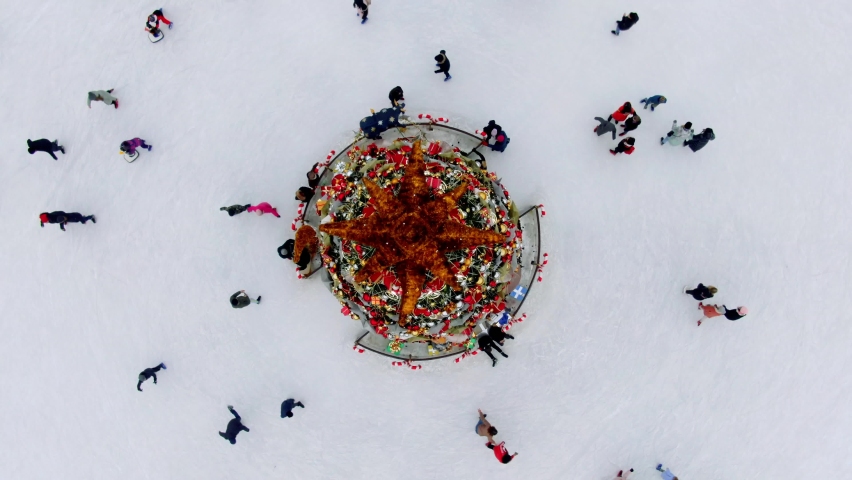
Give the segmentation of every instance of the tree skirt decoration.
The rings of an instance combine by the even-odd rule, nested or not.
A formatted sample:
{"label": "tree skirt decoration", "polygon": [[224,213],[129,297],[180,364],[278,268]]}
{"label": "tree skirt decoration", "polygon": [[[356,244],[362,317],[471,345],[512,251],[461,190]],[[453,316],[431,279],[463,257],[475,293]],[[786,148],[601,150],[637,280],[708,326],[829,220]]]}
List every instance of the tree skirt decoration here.
{"label": "tree skirt decoration", "polygon": [[389,339],[388,352],[399,353],[406,342],[429,342],[430,350],[442,351],[455,346],[471,346],[473,326],[487,314],[502,312],[505,308],[504,300],[521,245],[521,233],[517,226],[517,212],[506,191],[498,186],[494,174],[482,170],[455,149],[443,153],[441,143],[435,142],[426,147],[418,140],[412,143],[400,140],[385,148],[370,143],[363,151],[357,145],[347,153],[349,160],[338,165],[330,185],[323,186],[315,206],[320,219],[320,248],[322,260],[331,280],[331,290],[343,306],[343,313],[368,324],[376,333]]}

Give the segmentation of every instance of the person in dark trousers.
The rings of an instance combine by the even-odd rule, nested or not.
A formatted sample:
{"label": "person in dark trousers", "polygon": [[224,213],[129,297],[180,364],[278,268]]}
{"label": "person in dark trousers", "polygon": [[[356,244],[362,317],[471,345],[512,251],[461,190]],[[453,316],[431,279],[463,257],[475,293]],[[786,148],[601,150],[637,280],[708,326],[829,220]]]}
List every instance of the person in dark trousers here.
{"label": "person in dark trousers", "polygon": [[114,89],[110,89],[105,91],[103,90],[92,91],[88,92],[87,103],[88,107],[91,108],[91,101],[101,101],[108,105],[112,105],[116,109],[120,106],[117,98],[111,95]]}
{"label": "person in dark trousers", "polygon": [[151,368],[147,368],[140,373],[138,378],[137,389],[138,391],[142,392],[141,385],[143,382],[152,377],[153,377],[153,383],[157,385],[157,378],[156,373],[162,369],[166,369],[166,365],[164,363],[160,363],[158,366]]}
{"label": "person in dark trousers", "polygon": [[167,25],[169,29],[172,29],[173,23],[165,17],[161,9],[157,9],[147,18],[146,25],[146,30],[150,32],[154,37],[159,37],[161,33],[159,26],[161,21]]}
{"label": "person in dark trousers", "polygon": [[630,102],[626,102],[608,117],[608,121],[615,120],[616,125],[620,123],[625,121],[630,115],[634,115],[635,111],[632,106]]}
{"label": "person in dark trousers", "polygon": [[318,161],[307,173],[306,175],[308,183],[310,189],[315,190],[319,183],[320,179],[319,174],[317,170],[319,163]]}
{"label": "person in dark trousers", "polygon": [[55,211],[50,213],[44,212],[39,215],[42,229],[45,223],[53,224],[58,223],[62,231],[65,231],[65,226],[69,223],[80,223],[84,224],[90,220],[94,223],[96,223],[96,219],[94,215],[85,216],[77,212],[68,213],[61,211]]}
{"label": "person in dark trousers", "polygon": [[744,317],[748,314],[748,310],[745,306],[741,306],[733,310],[728,309],[724,304],[722,308],[725,310],[724,316],[729,320],[734,321]]}
{"label": "person in dark trousers", "polygon": [[645,104],[643,108],[646,109],[650,106],[652,113],[656,107],[660,104],[667,103],[666,97],[659,95],[653,95],[655,96],[648,97],[641,100],[640,103]]}
{"label": "person in dark trousers", "polygon": [[39,151],[48,153],[54,160],[58,160],[58,159],[54,152],[61,151],[62,154],[65,154],[65,149],[58,144],[58,139],[51,142],[47,139],[40,139],[33,141],[29,139],[27,140],[28,148],[28,153],[31,155]]}
{"label": "person in dark trousers", "polygon": [[494,138],[502,132],[502,127],[493,120],[490,120],[487,125],[483,127],[482,132],[485,133],[485,138],[483,144],[488,144],[492,138]]}
{"label": "person in dark trousers", "polygon": [[283,245],[278,248],[278,255],[283,259],[287,260],[293,258],[294,249],[295,241],[294,239],[288,239]]}
{"label": "person in dark trousers", "polygon": [[230,303],[233,308],[243,308],[249,305],[253,302],[259,304],[262,297],[260,296],[255,300],[250,298],[245,292],[246,291],[242,290],[235,293],[230,297]]}
{"label": "person in dark trousers", "polygon": [[365,0],[354,0],[353,6],[358,9],[358,15],[362,17],[361,24],[363,24],[367,21],[368,11],[368,3],[365,2]]}
{"label": "person in dark trousers", "polygon": [[234,216],[244,212],[252,205],[250,203],[245,205],[234,205],[227,207],[221,207],[219,211],[226,211],[230,216]]}
{"label": "person in dark trousers", "polygon": [[236,436],[242,431],[248,432],[251,430],[242,424],[240,415],[234,410],[233,406],[228,405],[228,410],[232,413],[235,418],[230,420],[224,433],[220,431],[218,435],[228,440],[232,444],[236,444]]}
{"label": "person in dark trousers", "polygon": [[692,296],[695,300],[702,301],[706,299],[712,298],[718,291],[716,287],[712,286],[705,286],[700,282],[697,287],[693,289],[689,289],[685,288],[684,293]]}
{"label": "person in dark trousers", "polygon": [[389,93],[389,98],[392,107],[396,107],[400,105],[400,103],[404,101],[404,96],[403,89],[399,86],[395,86]]}
{"label": "person in dark trousers", "polygon": [[515,340],[513,336],[507,333],[497,324],[492,324],[488,329],[488,335],[496,342],[503,347],[506,338]]}
{"label": "person in dark trousers", "polygon": [[508,355],[503,352],[497,345],[495,341],[486,333],[481,333],[478,338],[478,344],[479,348],[489,356],[492,360],[492,366],[496,366],[497,360],[490,351],[493,349],[500,353],[504,358],[508,358]]}
{"label": "person in dark trousers", "polygon": [[613,156],[619,153],[632,154],[635,150],[634,143],[635,145],[635,139],[632,137],[628,137],[619,142],[619,143],[614,150],[611,148],[610,152]]}
{"label": "person in dark trousers", "polygon": [[494,427],[486,420],[487,414],[483,414],[482,409],[478,410],[479,415],[479,419],[475,427],[475,431],[479,436],[486,437],[488,441],[485,445],[493,444],[494,442],[493,436],[498,434],[498,430]]}
{"label": "person in dark trousers", "polygon": [[284,401],[281,406],[281,418],[288,418],[293,416],[293,409],[297,406],[303,408],[305,407],[300,400],[298,402],[291,398]]}
{"label": "person in dark trousers", "polygon": [[125,153],[132,156],[135,156],[137,152],[136,151],[137,148],[144,148],[151,152],[152,146],[146,143],[143,139],[137,137],[130,140],[124,141],[120,144],[120,152]]}
{"label": "person in dark trousers", "polygon": [[620,21],[617,21],[617,27],[611,33],[617,36],[623,31],[629,30],[634,24],[638,22],[639,18],[638,14],[632,11],[629,15],[625,13]]}
{"label": "person in dark trousers", "polygon": [[624,136],[629,132],[634,130],[638,128],[641,123],[641,119],[636,113],[626,120],[624,127],[624,131],[618,136]]}
{"label": "person in dark trousers", "polygon": [[599,125],[595,127],[593,131],[599,136],[605,135],[607,133],[611,132],[613,141],[614,139],[615,141],[617,129],[615,125],[608,120],[606,120],[600,117],[593,118],[598,121]]}
{"label": "person in dark trousers", "polygon": [[300,187],[297,191],[295,195],[295,199],[301,202],[308,203],[314,195],[314,189],[307,187]]}
{"label": "person in dark trousers", "polygon": [[513,455],[509,455],[508,451],[505,447],[505,442],[501,442],[500,444],[496,445],[492,443],[487,443],[486,446],[494,451],[495,456],[501,463],[506,464],[512,461],[513,458],[519,454],[516,451]]}
{"label": "person in dark trousers", "polygon": [[445,50],[441,50],[439,55],[435,56],[436,66],[439,68],[433,73],[444,73],[445,77],[444,81],[447,81],[453,77],[449,74],[450,66],[450,62],[446,54]]}
{"label": "person in dark trousers", "polygon": [[694,153],[701,149],[705,146],[711,141],[715,139],[715,134],[711,128],[706,128],[700,133],[682,144],[689,147]]}

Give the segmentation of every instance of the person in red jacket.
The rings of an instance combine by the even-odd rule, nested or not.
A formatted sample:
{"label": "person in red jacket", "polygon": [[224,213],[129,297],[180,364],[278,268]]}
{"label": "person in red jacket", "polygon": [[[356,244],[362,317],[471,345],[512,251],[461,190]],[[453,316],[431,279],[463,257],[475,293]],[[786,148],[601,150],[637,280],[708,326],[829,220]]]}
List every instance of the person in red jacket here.
{"label": "person in red jacket", "polygon": [[159,26],[161,21],[167,25],[171,30],[172,26],[172,22],[165,17],[161,9],[157,9],[149,16],[146,22],[146,29],[155,37],[160,37],[160,31]]}
{"label": "person in red jacket", "polygon": [[510,455],[505,447],[505,442],[495,445],[490,442],[485,445],[489,448],[493,450],[495,456],[501,463],[506,464],[512,461],[513,458],[519,454],[516,451],[514,454]]}
{"label": "person in red jacket", "polygon": [[608,121],[615,119],[616,124],[623,122],[630,116],[635,114],[635,111],[632,107],[631,102],[625,102],[623,105],[609,116]]}
{"label": "person in red jacket", "polygon": [[610,150],[611,155],[615,155],[619,153],[624,153],[629,155],[633,153],[635,149],[634,146],[636,140],[632,137],[627,137],[620,142],[613,151],[613,149]]}

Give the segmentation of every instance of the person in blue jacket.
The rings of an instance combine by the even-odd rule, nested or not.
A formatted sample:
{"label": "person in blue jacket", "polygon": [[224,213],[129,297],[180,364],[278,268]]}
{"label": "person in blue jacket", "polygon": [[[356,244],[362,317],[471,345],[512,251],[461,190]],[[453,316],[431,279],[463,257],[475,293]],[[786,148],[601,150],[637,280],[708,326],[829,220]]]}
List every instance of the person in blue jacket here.
{"label": "person in blue jacket", "polygon": [[652,112],[654,111],[656,107],[660,104],[667,103],[666,97],[659,95],[653,95],[655,96],[648,97],[641,100],[640,103],[645,104],[644,109],[650,107]]}
{"label": "person in blue jacket", "polygon": [[678,480],[678,477],[676,476],[667,468],[663,471],[663,464],[658,464],[656,468],[660,473],[661,471],[661,477],[665,480]]}
{"label": "person in blue jacket", "polygon": [[281,418],[288,418],[293,416],[293,410],[296,406],[304,408],[303,402],[299,401],[298,402],[291,398],[282,402],[281,409]]}
{"label": "person in blue jacket", "polygon": [[251,430],[242,424],[240,415],[234,410],[233,406],[228,405],[228,409],[235,418],[229,421],[225,432],[219,432],[220,436],[228,440],[232,444],[236,444],[236,436],[242,431],[248,432]]}

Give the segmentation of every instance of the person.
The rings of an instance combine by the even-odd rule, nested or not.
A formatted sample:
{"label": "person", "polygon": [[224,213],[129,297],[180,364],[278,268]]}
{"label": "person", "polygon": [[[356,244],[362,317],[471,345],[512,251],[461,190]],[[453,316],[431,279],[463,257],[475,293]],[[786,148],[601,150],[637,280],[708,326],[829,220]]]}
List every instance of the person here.
{"label": "person", "polygon": [[507,333],[497,324],[492,324],[488,329],[488,335],[496,342],[503,347],[506,338],[515,340],[513,336]]}
{"label": "person", "polygon": [[272,213],[275,217],[280,218],[276,208],[272,207],[268,202],[262,202],[257,205],[253,206],[249,206],[247,209],[248,212],[253,212],[258,213],[256,214],[260,216],[266,213]]}
{"label": "person", "polygon": [[255,300],[250,297],[246,294],[244,290],[234,293],[230,298],[230,303],[233,308],[243,308],[249,305],[253,302],[259,304],[262,297],[260,296]]}
{"label": "person", "polygon": [[628,137],[619,142],[619,143],[614,150],[610,148],[610,152],[613,156],[619,153],[624,153],[629,155],[633,153],[635,149],[634,145],[636,140],[632,137]]}
{"label": "person", "polygon": [[736,309],[732,310],[723,305],[723,309],[725,310],[723,315],[729,320],[735,321],[747,315],[748,314],[748,310],[745,306],[741,306]]}
{"label": "person", "polygon": [[608,120],[606,120],[600,117],[593,118],[598,121],[599,125],[595,127],[593,131],[599,136],[605,135],[606,133],[611,132],[613,141],[616,137],[616,133],[617,129],[615,125]]}
{"label": "person", "polygon": [[631,115],[635,114],[635,111],[632,106],[630,102],[626,102],[608,117],[608,121],[615,119],[616,126],[619,122],[623,122]]}
{"label": "person", "polygon": [[232,444],[236,444],[236,436],[242,431],[248,432],[251,430],[242,424],[240,415],[234,410],[233,406],[228,405],[228,410],[232,413],[235,418],[230,420],[224,433],[220,431],[218,435],[228,440]]}
{"label": "person", "polygon": [[704,316],[696,323],[700,326],[704,320],[720,316],[725,314],[725,308],[717,305],[705,305],[701,302],[698,303],[698,309],[703,311]]}
{"label": "person", "polygon": [[494,442],[493,436],[498,434],[498,430],[494,427],[486,420],[487,414],[483,414],[482,410],[478,408],[479,419],[475,427],[475,431],[479,436],[486,437],[488,441],[485,445],[493,444]]}
{"label": "person", "polygon": [[162,369],[166,369],[166,365],[164,363],[160,363],[158,366],[151,368],[147,368],[140,373],[138,377],[137,390],[142,393],[141,384],[149,378],[153,377],[153,383],[157,385],[157,378],[156,373]]}
{"label": "person", "polygon": [[278,253],[281,258],[286,260],[288,259],[292,259],[293,257],[295,241],[294,239],[288,239],[283,245],[278,248]]}
{"label": "person", "polygon": [[493,349],[500,353],[504,358],[508,358],[508,355],[503,352],[497,345],[491,337],[486,333],[481,333],[478,338],[478,344],[479,348],[489,356],[492,360],[492,367],[496,366],[497,360],[490,351]]}
{"label": "person", "polygon": [[128,154],[132,156],[137,155],[136,149],[142,147],[140,148],[145,148],[151,152],[152,146],[147,144],[143,139],[137,137],[130,140],[124,141],[120,144],[120,152]]}
{"label": "person", "polygon": [[489,147],[494,151],[503,152],[510,141],[505,131],[501,131],[495,138],[495,143]]}
{"label": "person", "polygon": [[160,33],[159,25],[161,21],[167,25],[169,29],[172,29],[173,23],[164,16],[162,9],[157,9],[147,18],[146,25],[146,30],[150,32],[154,37],[159,37],[161,32]]}
{"label": "person", "polygon": [[503,131],[501,126],[494,121],[496,120],[490,120],[487,125],[483,127],[482,132],[486,135],[483,141],[483,145],[489,144],[491,139],[496,137],[498,135]]}
{"label": "person", "polygon": [[110,89],[105,91],[103,90],[92,91],[88,92],[87,106],[91,109],[91,101],[101,101],[108,105],[113,105],[116,110],[119,106],[118,99],[110,94],[114,91],[114,89]]}
{"label": "person", "polygon": [[58,159],[54,152],[61,151],[62,154],[66,154],[63,146],[58,145],[58,139],[51,142],[47,139],[40,139],[33,141],[29,139],[27,140],[28,152],[31,155],[38,151],[45,152],[49,154],[54,160],[58,160]]}
{"label": "person", "polygon": [[677,120],[675,120],[672,125],[672,129],[668,133],[666,137],[661,137],[660,141],[661,145],[667,143],[673,146],[681,146],[683,143],[692,139],[694,134],[691,122],[687,122],[680,126],[677,125]]}
{"label": "person", "polygon": [[305,407],[301,401],[296,402],[294,399],[290,398],[282,402],[281,409],[281,418],[288,418],[293,416],[293,410],[295,406],[303,408]]}
{"label": "person", "polygon": [[392,107],[397,107],[400,103],[404,101],[404,94],[403,89],[399,86],[395,86],[389,93],[389,97]]}
{"label": "person", "polygon": [[354,0],[353,6],[358,10],[357,14],[361,16],[362,19],[360,24],[364,24],[367,20],[368,12],[369,14],[368,7],[372,1],[369,0]]}
{"label": "person", "polygon": [[695,299],[699,301],[706,299],[712,298],[718,290],[715,286],[705,286],[700,282],[697,287],[693,289],[684,288],[684,293],[690,295]]}
{"label": "person", "polygon": [[611,31],[611,33],[617,36],[623,31],[629,30],[634,24],[638,22],[639,18],[638,14],[632,11],[629,15],[625,13],[620,21],[616,21],[617,25],[616,29]]}
{"label": "person", "polygon": [[630,468],[628,472],[623,472],[623,470],[619,470],[619,471],[614,480],[629,480],[629,477],[634,473],[634,469]]}
{"label": "person", "polygon": [[659,463],[655,469],[661,472],[661,477],[665,480],[678,480],[678,477],[673,474],[667,467],[664,472],[663,467],[663,465]]}
{"label": "person", "polygon": [[660,104],[667,103],[666,97],[659,95],[653,95],[655,96],[648,97],[641,100],[640,103],[645,104],[643,108],[646,109],[650,106],[652,113],[656,107]]}
{"label": "person", "polygon": [[433,73],[439,73],[443,72],[445,75],[444,81],[447,81],[453,77],[449,74],[450,66],[450,62],[446,54],[445,50],[441,50],[439,54],[433,58],[437,61],[436,66],[439,68]]}
{"label": "person", "polygon": [[495,456],[501,463],[506,464],[512,461],[513,458],[519,454],[516,451],[513,455],[509,455],[508,451],[505,447],[505,442],[501,442],[500,444],[496,445],[492,443],[487,443],[486,446],[494,451]]}
{"label": "person", "polygon": [[298,189],[295,195],[295,199],[303,203],[307,203],[311,200],[314,195],[314,190],[311,188],[302,186]]}
{"label": "person", "polygon": [[234,205],[227,207],[221,207],[219,211],[226,211],[230,216],[234,216],[244,212],[251,207],[250,203],[245,205]]}
{"label": "person", "polygon": [[42,229],[45,223],[51,223],[49,224],[59,223],[61,231],[65,231],[65,226],[69,223],[80,223],[84,224],[90,220],[94,223],[96,223],[96,219],[94,215],[85,216],[76,212],[68,213],[61,211],[55,211],[50,213],[44,212],[39,215]]}
{"label": "person", "polygon": [[624,136],[629,132],[634,130],[638,128],[641,123],[641,119],[636,113],[626,120],[624,127],[624,131],[618,136]]}
{"label": "person", "polygon": [[309,188],[313,190],[319,185],[320,178],[317,169],[319,162],[318,162],[307,172],[306,176],[308,181]]}
{"label": "person", "polygon": [[715,134],[711,128],[706,128],[700,133],[682,144],[689,147],[694,153],[706,146],[709,141],[715,140]]}

